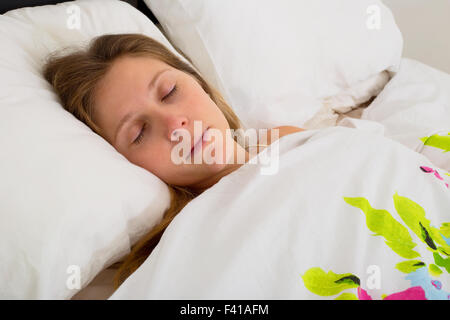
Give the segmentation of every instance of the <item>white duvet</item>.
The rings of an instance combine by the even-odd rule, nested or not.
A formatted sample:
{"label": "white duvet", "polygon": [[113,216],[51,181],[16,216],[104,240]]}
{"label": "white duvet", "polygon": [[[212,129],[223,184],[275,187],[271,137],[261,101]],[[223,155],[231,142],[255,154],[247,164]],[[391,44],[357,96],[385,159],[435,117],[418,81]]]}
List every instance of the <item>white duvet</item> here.
{"label": "white duvet", "polygon": [[399,142],[411,149],[424,155],[436,165],[450,172],[450,75],[412,59],[403,58],[398,71],[370,105],[363,112],[360,119],[345,119],[337,125],[359,128],[381,124],[384,136]]}
{"label": "white duvet", "polygon": [[246,164],[220,181],[186,206],[168,227],[157,247],[145,262],[113,295],[111,299],[391,299],[448,299],[450,294],[450,193],[448,172],[435,166],[428,158],[384,136],[377,126],[357,129],[338,126],[328,128],[304,131],[283,137],[262,152],[260,156],[266,155],[279,147],[278,171],[271,175],[261,173],[262,164]]}

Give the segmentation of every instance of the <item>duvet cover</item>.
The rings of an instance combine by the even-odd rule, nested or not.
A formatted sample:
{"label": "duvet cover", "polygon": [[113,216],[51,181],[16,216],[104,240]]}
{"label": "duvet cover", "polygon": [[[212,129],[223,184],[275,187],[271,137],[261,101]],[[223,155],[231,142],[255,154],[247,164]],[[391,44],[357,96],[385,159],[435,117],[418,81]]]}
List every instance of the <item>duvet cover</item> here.
{"label": "duvet cover", "polygon": [[339,126],[299,132],[283,137],[268,147],[250,162],[225,177],[186,206],[175,218],[166,230],[156,248],[140,268],[128,278],[110,299],[383,299],[450,299],[450,173],[435,165],[430,159],[400,143],[384,136],[384,130],[376,125],[357,129]]}

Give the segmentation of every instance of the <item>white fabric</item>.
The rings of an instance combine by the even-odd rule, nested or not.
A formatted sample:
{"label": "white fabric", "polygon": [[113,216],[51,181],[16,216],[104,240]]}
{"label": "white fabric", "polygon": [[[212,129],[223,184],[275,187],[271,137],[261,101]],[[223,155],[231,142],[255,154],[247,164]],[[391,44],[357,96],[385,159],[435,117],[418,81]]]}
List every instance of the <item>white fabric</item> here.
{"label": "white fabric", "polygon": [[[422,153],[432,161],[434,165],[450,172],[450,115],[450,75],[412,59],[402,58],[399,70],[373,102],[362,112],[361,119],[375,121],[383,125],[385,129],[385,136],[399,142],[415,151]],[[435,134],[440,136],[447,137],[447,151],[423,143],[420,138],[431,136]]]}
{"label": "white fabric", "polygon": [[[129,252],[131,245],[157,223],[170,203],[170,196],[167,186],[157,177],[129,162],[104,140],[62,108],[50,85],[41,74],[44,58],[53,50],[72,45],[77,47],[104,33],[143,33],[160,41],[176,53],[158,29],[146,16],[130,5],[119,0],[95,1],[90,0],[14,10],[0,16],[0,41],[2,45],[0,56],[0,153],[0,299],[67,299],[79,291],[77,278],[82,289],[100,271]],[[74,23],[78,11],[80,19],[80,29],[69,29],[67,22]]]}
{"label": "white fabric", "polygon": [[302,127],[306,129],[318,129],[337,125],[337,123],[339,116],[336,112],[343,114],[360,107],[363,103],[368,101],[372,97],[377,96],[383,89],[394,73],[390,73],[386,71],[379,73],[365,81],[363,81],[357,85],[342,92],[338,95],[325,99],[321,108],[314,116],[313,118],[304,123]]}
{"label": "white fabric", "polygon": [[[437,228],[450,220],[450,189],[440,180],[422,171],[419,166],[433,166],[427,158],[384,136],[379,130],[362,130],[338,126],[324,129],[304,131],[285,136],[261,152],[261,156],[279,148],[279,170],[273,175],[260,174],[264,166],[248,163],[220,180],[217,184],[189,203],[167,228],[156,248],[145,262],[116,291],[110,299],[313,299],[336,298],[337,294],[325,298],[306,289],[302,276],[315,267],[336,273],[352,273],[360,279],[361,287],[375,300],[422,284],[428,299],[447,298],[450,290],[450,276],[442,267],[443,273],[438,277],[428,275],[427,267],[434,262],[433,254],[399,216],[394,205],[394,195],[408,198],[422,207],[431,225]],[[413,249],[421,256],[417,258],[427,266],[407,275],[396,268],[397,264],[408,260],[398,255],[386,245],[385,238],[368,229],[364,212],[344,201],[344,197],[364,197],[374,209],[385,210],[406,229],[416,245]],[[441,290],[433,289],[431,281],[440,280]],[[372,279],[377,269],[378,282]],[[349,293],[357,294],[354,287]]]}
{"label": "white fabric", "polygon": [[186,54],[208,80],[220,90],[247,127],[259,129],[284,125],[295,125],[301,127],[318,113],[325,101],[333,108],[349,108],[370,98],[371,94],[386,83],[385,70],[395,72],[399,64],[403,46],[402,36],[389,9],[378,0],[229,0],[144,0],[157,18],[170,41]]}

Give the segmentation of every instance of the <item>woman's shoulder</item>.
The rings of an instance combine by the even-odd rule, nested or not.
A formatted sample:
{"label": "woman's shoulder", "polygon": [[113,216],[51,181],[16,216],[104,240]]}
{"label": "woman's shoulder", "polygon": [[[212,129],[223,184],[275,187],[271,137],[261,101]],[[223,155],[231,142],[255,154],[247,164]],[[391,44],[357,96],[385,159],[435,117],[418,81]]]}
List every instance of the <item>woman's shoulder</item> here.
{"label": "woman's shoulder", "polygon": [[267,145],[271,145],[270,144],[284,136],[297,132],[303,131],[307,129],[305,129],[294,126],[280,126],[269,129],[267,133]]}
{"label": "woman's shoulder", "polygon": [[260,131],[258,138],[258,141],[256,145],[251,145],[246,147],[247,150],[251,147],[255,147],[258,153],[275,141],[279,139],[284,136],[297,132],[303,131],[307,129],[305,129],[293,126],[279,126],[267,130],[262,136]]}

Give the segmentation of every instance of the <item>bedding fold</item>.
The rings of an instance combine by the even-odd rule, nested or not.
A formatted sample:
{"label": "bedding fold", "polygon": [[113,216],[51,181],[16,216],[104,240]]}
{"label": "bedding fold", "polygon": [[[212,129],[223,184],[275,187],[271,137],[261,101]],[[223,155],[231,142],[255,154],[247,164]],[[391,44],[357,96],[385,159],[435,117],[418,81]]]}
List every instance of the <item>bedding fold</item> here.
{"label": "bedding fold", "polygon": [[361,113],[361,119],[380,123],[385,129],[385,136],[402,144],[411,149],[424,155],[436,166],[450,172],[450,75],[413,59],[402,58],[399,70],[369,106]]}

